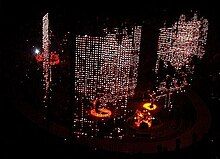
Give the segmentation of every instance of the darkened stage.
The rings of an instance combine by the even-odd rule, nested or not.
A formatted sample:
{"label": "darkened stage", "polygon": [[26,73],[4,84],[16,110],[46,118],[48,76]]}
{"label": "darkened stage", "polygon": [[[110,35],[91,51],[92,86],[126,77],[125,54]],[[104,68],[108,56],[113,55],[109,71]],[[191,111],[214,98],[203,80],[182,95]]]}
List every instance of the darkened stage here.
{"label": "darkened stage", "polygon": [[[220,69],[219,46],[220,38],[218,17],[219,13],[218,9],[187,8],[189,9],[149,7],[121,15],[115,15],[110,12],[94,12],[90,15],[90,10],[71,9],[62,5],[46,6],[28,4],[27,7],[11,7],[5,1],[1,10],[3,14],[2,20],[4,24],[2,31],[1,60],[2,67],[1,76],[4,82],[2,82],[3,130],[2,140],[4,144],[61,144],[72,148],[64,153],[72,157],[76,154],[84,157],[88,156],[102,158],[142,158],[146,157],[155,158],[167,157],[172,158],[199,158],[216,159],[220,157],[218,149],[219,145],[220,129],[218,122],[220,98],[219,89]],[[62,151],[55,151],[52,156],[56,157],[63,156]],[[9,150],[3,154],[10,157]]]}

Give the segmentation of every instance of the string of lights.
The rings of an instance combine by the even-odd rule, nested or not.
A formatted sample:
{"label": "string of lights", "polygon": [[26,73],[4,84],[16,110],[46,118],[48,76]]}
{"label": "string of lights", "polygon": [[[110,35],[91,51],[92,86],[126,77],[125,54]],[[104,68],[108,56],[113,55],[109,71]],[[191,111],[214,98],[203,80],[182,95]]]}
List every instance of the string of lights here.
{"label": "string of lights", "polygon": [[[155,99],[158,100],[165,97],[165,102],[164,106],[172,110],[172,102],[171,104],[172,98],[172,93],[177,92],[177,93],[181,92],[185,92],[185,87],[191,84],[189,80],[193,74],[195,65],[192,60],[195,55],[199,59],[201,59],[205,53],[205,47],[207,39],[208,24],[208,20],[203,18],[198,19],[197,13],[191,19],[187,20],[185,15],[181,15],[178,21],[173,24],[172,27],[168,27],[164,26],[160,31],[158,42],[157,59],[155,68],[155,72],[157,76],[157,81],[158,85],[156,87],[156,95]],[[166,74],[165,78],[163,77],[159,79],[159,72],[161,63],[160,65],[161,60],[166,70],[169,66],[174,68],[175,72],[173,75]]]}
{"label": "string of lights", "polygon": [[[49,44],[50,46],[49,31],[49,22],[48,13],[43,17],[42,22],[43,22],[42,31],[43,35],[42,40],[43,44],[42,45],[43,51],[42,56],[43,54],[43,83],[45,92],[43,100],[44,103],[44,107],[47,108],[48,106],[47,104],[48,100],[48,96],[51,79],[51,72],[50,59]],[[46,116],[43,117],[46,119]]]}
{"label": "string of lights", "polygon": [[207,19],[202,18],[198,20],[197,14],[194,14],[193,18],[192,19],[187,21],[185,15],[181,15],[178,21],[174,23],[173,27],[168,28],[164,27],[160,29],[160,31],[158,43],[158,49],[157,53],[158,57],[156,64],[155,72],[157,73],[159,68],[159,61],[162,60],[167,68],[168,63],[169,63],[177,70],[181,69],[182,67],[186,66],[186,68],[191,68],[190,63],[194,55],[200,58],[200,60],[203,56],[205,52],[205,47],[207,39],[208,22]]}
{"label": "string of lights", "polygon": [[[113,115],[114,120],[122,119],[130,111],[127,110],[128,98],[134,96],[134,90],[137,84],[137,77],[138,73],[137,70],[139,62],[140,43],[141,37],[141,26],[135,26],[132,30],[130,36],[127,31],[127,28],[123,28],[120,33],[119,28],[115,28],[110,33],[106,28],[102,30],[107,34],[104,36],[97,37],[86,35],[77,35],[76,38],[75,65],[75,90],[78,94],[78,96],[75,96],[76,102],[85,99],[91,102],[98,98],[99,104],[93,105],[92,110],[88,112],[92,115],[102,117],[109,117],[109,115]],[[86,114],[86,109],[92,109],[82,103],[77,111],[81,111],[80,115],[75,115],[74,123],[81,122],[81,128],[88,120],[85,118]],[[106,114],[101,114],[105,109]],[[113,111],[114,112],[110,112],[109,108]],[[121,36],[121,39],[117,38],[117,37]]]}

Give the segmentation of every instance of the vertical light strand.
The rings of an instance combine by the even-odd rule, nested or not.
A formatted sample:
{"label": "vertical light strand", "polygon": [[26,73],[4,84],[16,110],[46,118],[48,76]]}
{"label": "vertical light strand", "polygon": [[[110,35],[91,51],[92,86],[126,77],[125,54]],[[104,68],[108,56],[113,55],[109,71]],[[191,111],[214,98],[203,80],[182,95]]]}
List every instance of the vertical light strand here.
{"label": "vertical light strand", "polygon": [[[43,22],[42,31],[43,36],[42,39],[43,57],[43,82],[45,93],[44,91],[44,96],[43,100],[44,104],[44,107],[47,108],[48,104],[48,100],[49,90],[51,79],[51,72],[50,59],[49,46],[50,42],[49,35],[49,22],[48,13],[43,17],[42,22]],[[46,116],[44,116],[44,119],[46,119]]]}

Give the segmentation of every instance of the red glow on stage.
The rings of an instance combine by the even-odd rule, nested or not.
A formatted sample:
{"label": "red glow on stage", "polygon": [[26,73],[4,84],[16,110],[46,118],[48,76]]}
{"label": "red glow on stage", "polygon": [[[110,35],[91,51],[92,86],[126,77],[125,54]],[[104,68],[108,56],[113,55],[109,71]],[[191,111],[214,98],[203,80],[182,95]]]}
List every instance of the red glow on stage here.
{"label": "red glow on stage", "polygon": [[50,65],[58,65],[60,62],[59,55],[55,52],[51,52],[50,59]]}
{"label": "red glow on stage", "polygon": [[[58,54],[55,52],[51,52],[50,55],[50,65],[58,65],[60,63],[60,59]],[[41,62],[45,59],[44,58],[43,54],[37,54],[35,57],[37,61],[37,62]]]}
{"label": "red glow on stage", "polygon": [[38,62],[42,62],[44,58],[43,59],[43,54],[38,54],[36,55],[35,56],[35,57],[37,61]]}

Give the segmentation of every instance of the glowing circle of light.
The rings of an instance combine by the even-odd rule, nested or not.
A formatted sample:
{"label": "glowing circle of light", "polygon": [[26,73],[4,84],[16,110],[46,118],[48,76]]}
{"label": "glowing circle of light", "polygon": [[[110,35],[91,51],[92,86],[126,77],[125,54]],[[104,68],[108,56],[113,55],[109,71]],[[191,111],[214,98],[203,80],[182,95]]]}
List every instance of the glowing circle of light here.
{"label": "glowing circle of light", "polygon": [[143,109],[144,108],[148,110],[155,110],[157,107],[154,103],[152,108],[151,105],[151,103],[146,103],[143,105]]}
{"label": "glowing circle of light", "polygon": [[90,112],[91,115],[99,118],[106,118],[111,116],[112,114],[112,113],[109,109],[103,108],[99,108],[98,110],[99,112],[96,111],[96,109],[92,109]]}

